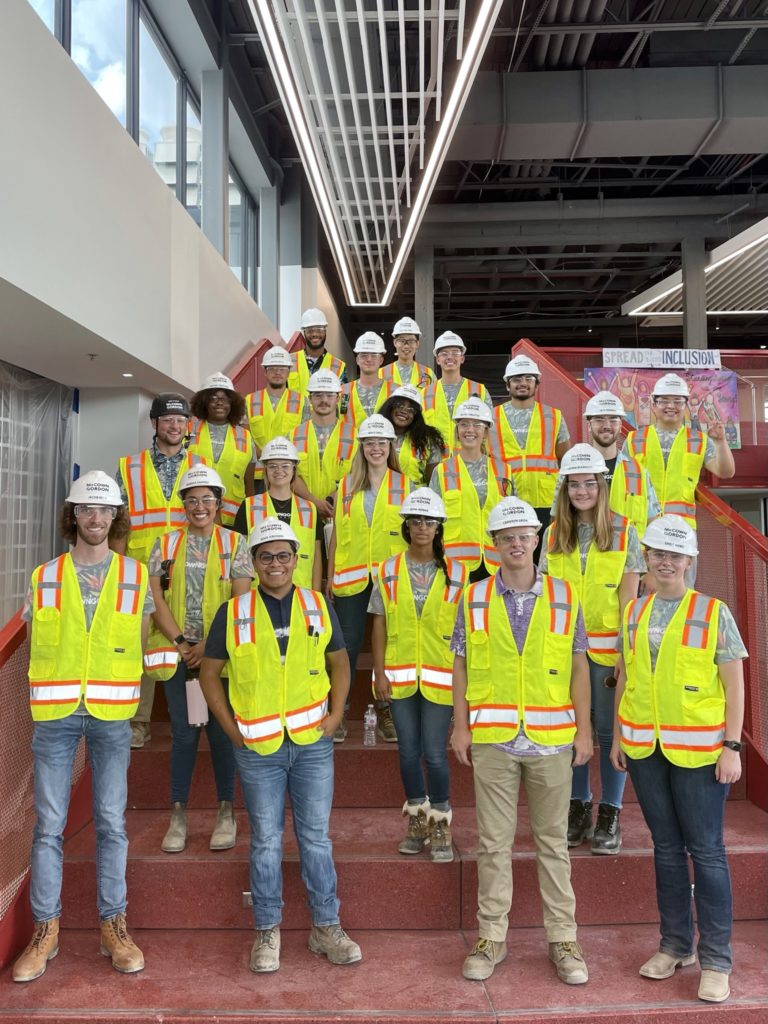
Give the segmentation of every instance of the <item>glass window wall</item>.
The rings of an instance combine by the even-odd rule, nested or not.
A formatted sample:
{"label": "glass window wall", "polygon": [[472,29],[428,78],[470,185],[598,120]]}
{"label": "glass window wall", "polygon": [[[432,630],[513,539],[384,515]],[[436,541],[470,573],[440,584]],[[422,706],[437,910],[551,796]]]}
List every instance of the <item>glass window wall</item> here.
{"label": "glass window wall", "polygon": [[126,0],[71,0],[71,55],[72,59],[121,123],[126,125]]}

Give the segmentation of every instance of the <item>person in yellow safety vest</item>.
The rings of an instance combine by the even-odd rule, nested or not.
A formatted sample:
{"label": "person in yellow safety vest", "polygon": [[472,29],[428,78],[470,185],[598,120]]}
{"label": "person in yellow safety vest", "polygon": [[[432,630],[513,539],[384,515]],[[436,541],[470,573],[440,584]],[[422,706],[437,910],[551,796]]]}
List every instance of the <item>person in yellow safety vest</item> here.
{"label": "person in yellow safety vest", "polygon": [[566,422],[560,410],[540,403],[535,399],[542,373],[537,364],[526,355],[518,355],[507,363],[504,378],[510,400],[494,409],[494,424],[491,434],[491,455],[507,463],[514,482],[516,495],[533,505],[544,528],[548,525],[560,461],[570,446],[570,438]]}
{"label": "person in yellow safety vest", "polygon": [[379,372],[381,379],[396,386],[407,384],[419,389],[424,389],[434,381],[434,373],[431,368],[415,361],[415,355],[420,345],[421,331],[416,321],[409,317],[403,317],[397,321],[392,332],[395,351],[395,361],[382,367]]}
{"label": "person in yellow safety vest", "polygon": [[210,749],[216,785],[218,813],[209,849],[225,850],[235,845],[237,829],[234,811],[234,761],[231,743],[216,720],[200,713],[199,668],[205,648],[205,636],[219,607],[231,597],[248,592],[254,573],[245,538],[215,523],[225,489],[216,470],[200,464],[185,472],[179,486],[188,524],[157,539],[147,566],[155,608],[145,659],[145,671],[163,683],[171,724],[170,824],[160,846],[167,853],[183,852],[187,841],[187,806],[201,730],[204,724]]}
{"label": "person in yellow safety vest", "polygon": [[461,376],[460,370],[465,358],[466,347],[461,337],[451,331],[445,331],[436,339],[433,352],[436,361],[441,370],[441,378],[425,387],[423,399],[423,410],[425,422],[438,430],[446,441],[451,455],[455,453],[453,441],[453,426],[452,419],[455,408],[471,397],[477,398],[491,407],[492,403],[486,387],[482,384]]}
{"label": "person in yellow safety vest", "polygon": [[221,525],[231,528],[242,501],[255,492],[254,471],[256,452],[249,428],[243,425],[245,414],[245,402],[226,375],[216,372],[206,379],[201,390],[194,395],[191,402],[191,410],[194,420],[190,451],[201,456],[206,464],[215,468],[222,480],[225,490],[220,511]]}
{"label": "person in yellow safety vest", "polygon": [[601,794],[595,826],[592,819],[593,804],[588,765],[574,767],[568,826],[568,846],[575,847],[590,838],[593,855],[617,855],[621,846],[620,816],[625,778],[610,763],[615,712],[613,668],[618,658],[618,640],[623,609],[638,593],[639,580],[646,569],[638,535],[629,519],[611,510],[605,477],[608,469],[602,455],[588,444],[577,444],[564,455],[561,465],[562,481],[553,518],[542,545],[539,566],[541,572],[569,582],[578,593],[587,631],[592,717],[600,751],[600,778]]}
{"label": "person in yellow safety vest", "polygon": [[386,350],[383,339],[376,333],[369,331],[359,336],[354,347],[359,374],[359,378],[343,387],[347,399],[346,416],[358,426],[367,417],[378,411],[383,403],[390,395],[395,386],[391,382],[383,382],[378,372],[381,367]]}
{"label": "person in yellow safety vest", "polygon": [[381,701],[390,702],[397,735],[400,772],[406,798],[402,814],[408,818],[407,834],[398,846],[400,854],[417,855],[428,847],[433,862],[451,862],[453,857],[447,740],[452,716],[452,654],[449,646],[467,572],[460,562],[446,558],[441,537],[446,514],[442,500],[428,488],[420,488],[407,495],[400,509],[403,539],[408,543],[407,550],[382,562],[368,610],[373,617],[372,639],[375,695]]}
{"label": "person in yellow safety vest", "polygon": [[506,464],[489,458],[487,445],[489,430],[493,420],[491,408],[478,398],[470,398],[458,405],[452,414],[455,426],[454,455],[443,461],[432,473],[429,487],[442,497],[446,510],[447,520],[444,526],[444,541],[447,554],[463,563],[468,570],[470,583],[484,578],[499,567],[498,555],[487,532],[488,515],[501,499],[514,493],[514,484],[506,476]]}
{"label": "person in yellow safety vest", "polygon": [[321,549],[322,523],[314,505],[308,499],[297,497],[292,491],[296,479],[299,456],[295,446],[285,437],[276,437],[265,445],[261,458],[265,474],[266,491],[247,499],[238,513],[236,528],[241,528],[241,532],[249,536],[260,519],[276,516],[280,521],[290,525],[299,542],[298,562],[294,575],[296,585],[320,589],[322,582],[322,554]]}
{"label": "person in yellow safety vest", "polygon": [[[361,948],[341,928],[331,843],[328,832],[333,793],[333,733],[342,716],[350,681],[349,663],[338,621],[321,592],[293,585],[299,542],[288,525],[271,516],[257,524],[249,540],[259,587],[228,601],[217,613],[207,639],[200,681],[209,707],[233,743],[236,763],[251,828],[250,883],[256,937],[251,949],[249,969],[260,974],[279,969],[282,898],[282,858],[286,795],[290,794],[294,825],[312,922],[308,948],[335,964],[349,964],[362,960]],[[229,676],[228,698],[220,679],[226,666]]]}
{"label": "person in yellow safety vest", "polygon": [[455,655],[453,672],[454,728],[450,744],[461,764],[472,764],[479,835],[478,872],[478,940],[463,965],[464,978],[484,981],[507,955],[506,936],[512,899],[511,852],[516,831],[518,795],[522,781],[527,794],[530,827],[536,844],[539,885],[550,958],[561,982],[580,985],[588,981],[587,967],[578,942],[567,840],[567,824],[572,765],[587,764],[592,754],[587,642],[576,589],[565,581],[542,576],[532,560],[540,524],[534,508],[516,497],[504,498],[491,512],[487,525],[502,564],[496,575],[466,587],[450,645]]}
{"label": "person in yellow safety vest", "polygon": [[395,448],[402,472],[417,486],[427,483],[437,465],[448,453],[446,440],[436,428],[426,424],[422,410],[422,392],[410,385],[402,385],[394,389],[391,396],[380,408],[380,413],[393,424],[395,432]]}
{"label": "person in yellow safety vest", "polygon": [[[743,660],[749,656],[727,605],[685,586],[685,568],[698,551],[696,533],[682,517],[666,514],[650,523],[642,539],[650,572],[655,578],[655,592],[635,599],[624,611],[621,660],[617,666],[617,714],[611,759],[616,770],[628,770],[642,812],[652,835],[661,938],[658,952],[639,968],[642,976],[657,980],[673,977],[676,968],[694,964],[696,954],[691,897],[692,887],[699,935],[697,951],[701,970],[698,998],[708,1002],[723,1002],[730,994],[732,911],[732,895],[723,834],[724,809],[729,789],[741,776],[740,755],[744,708]],[[689,855],[693,865],[693,887],[689,871]]]}
{"label": "person in yellow safety vest", "polygon": [[295,494],[312,502],[323,520],[333,518],[336,492],[340,481],[349,468],[354,451],[355,424],[346,418],[338,419],[339,399],[342,385],[337,375],[328,370],[320,370],[312,375],[307,386],[310,405],[310,418],[294,429],[289,438],[296,448],[299,456],[298,476],[294,484]]}
{"label": "person in yellow safety vest", "polygon": [[[291,354],[279,345],[273,345],[265,354],[261,362],[266,381],[264,388],[245,396],[246,413],[252,438],[259,457],[265,445],[274,437],[287,435],[302,422],[306,400],[304,393],[290,390],[287,383],[292,364]],[[257,465],[254,476],[256,480],[264,479],[261,467]]]}
{"label": "person in yellow safety vest", "polygon": [[[375,414],[361,423],[357,433],[358,445],[349,472],[342,481],[337,498],[333,531],[329,546],[327,594],[334,602],[349,653],[351,678],[354,682],[358,658],[365,632],[369,601],[380,563],[405,549],[406,545],[401,533],[400,507],[410,488],[409,480],[400,472],[394,445],[394,427],[384,416]],[[377,732],[385,742],[395,742],[397,738],[388,703],[377,702]],[[335,742],[343,742],[349,732],[345,715],[339,724],[334,737]]]}
{"label": "person in yellow safety vest", "polygon": [[[188,450],[189,404],[185,398],[176,393],[161,393],[153,398],[149,415],[154,431],[152,446],[139,454],[120,458],[116,477],[123,501],[127,505],[130,523],[127,536],[111,536],[110,545],[118,554],[125,554],[146,564],[156,539],[169,530],[183,526],[186,519],[178,488],[179,481],[188,468],[205,460]],[[142,678],[140,701],[131,724],[131,749],[140,749],[151,739],[150,726],[155,690],[155,680],[145,674]]]}
{"label": "person in yellow safety vest", "polygon": [[[609,487],[610,510],[628,518],[637,531],[638,537],[642,535],[649,521],[661,514],[661,508],[648,472],[619,445],[621,441],[622,423],[626,416],[623,404],[617,396],[608,391],[600,391],[586,402],[585,413],[588,433],[587,442],[603,456],[607,469],[604,480]],[[553,514],[563,476],[559,476],[551,510]]]}
{"label": "person in yellow safety vest", "polygon": [[648,472],[664,513],[683,516],[695,529],[695,493],[702,467],[722,479],[729,479],[735,475],[735,465],[732,453],[729,448],[722,423],[712,423],[707,435],[684,425],[684,419],[688,403],[689,389],[684,379],[675,374],[665,374],[654,385],[652,398],[655,423],[630,432],[623,447],[627,455],[635,458]]}
{"label": "person in yellow safety vest", "polygon": [[130,718],[138,704],[143,651],[154,606],[147,586],[147,568],[134,559],[111,552],[108,541],[127,535],[130,521],[116,481],[100,470],[87,472],[72,484],[60,516],[60,532],[70,551],[34,569],[21,618],[28,623],[30,708],[34,724],[32,743],[36,823],[32,842],[30,900],[35,929],[31,941],[13,966],[12,977],[15,982],[30,982],[41,976],[58,952],[63,866],[63,835],[67,821],[74,759],[81,739],[85,740],[92,777],[97,873],[97,903],[101,926],[101,951],[122,974],[143,970],[145,958],[126,930],[126,871],[128,844],[125,821],[131,731]]}
{"label": "person in yellow safety vest", "polygon": [[321,309],[311,308],[304,311],[301,318],[301,332],[306,346],[292,354],[292,367],[288,380],[288,388],[302,395],[306,394],[309,378],[319,370],[328,370],[334,373],[343,384],[348,381],[345,362],[325,351],[328,321]]}

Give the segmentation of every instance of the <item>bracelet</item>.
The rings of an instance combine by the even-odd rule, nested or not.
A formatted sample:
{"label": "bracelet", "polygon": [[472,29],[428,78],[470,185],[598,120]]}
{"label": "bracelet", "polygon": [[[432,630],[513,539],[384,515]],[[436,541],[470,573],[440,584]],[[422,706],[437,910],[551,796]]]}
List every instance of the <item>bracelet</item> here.
{"label": "bracelet", "polygon": [[188,643],[183,633],[176,636],[173,640],[174,646],[179,646],[183,643]]}

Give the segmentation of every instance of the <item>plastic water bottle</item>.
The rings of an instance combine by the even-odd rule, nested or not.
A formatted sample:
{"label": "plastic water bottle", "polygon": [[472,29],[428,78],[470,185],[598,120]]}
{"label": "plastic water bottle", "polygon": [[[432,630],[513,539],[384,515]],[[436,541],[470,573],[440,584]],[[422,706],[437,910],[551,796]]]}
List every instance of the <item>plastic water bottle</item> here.
{"label": "plastic water bottle", "polygon": [[377,722],[376,712],[373,704],[369,704],[364,715],[363,746],[374,746],[377,742],[376,732]]}

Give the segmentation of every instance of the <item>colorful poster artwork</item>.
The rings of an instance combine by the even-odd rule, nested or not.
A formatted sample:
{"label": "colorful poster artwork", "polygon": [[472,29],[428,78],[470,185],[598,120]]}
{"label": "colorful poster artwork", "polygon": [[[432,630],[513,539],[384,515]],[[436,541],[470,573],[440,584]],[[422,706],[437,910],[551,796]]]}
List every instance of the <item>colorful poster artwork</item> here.
{"label": "colorful poster artwork", "polygon": [[[728,370],[694,370],[679,374],[689,383],[690,395],[686,418],[692,427],[706,432],[710,423],[718,421],[723,423],[730,449],[741,448],[739,411],[736,373]],[[634,428],[654,422],[651,397],[655,382],[665,374],[663,370],[597,367],[584,369],[584,384],[593,395],[602,390],[609,391],[618,396],[624,406],[628,423]]]}

